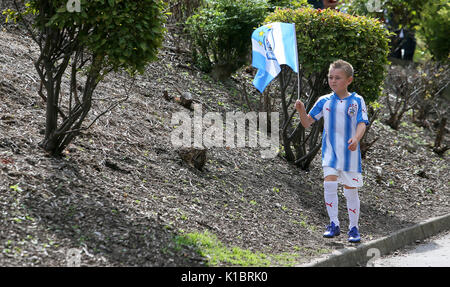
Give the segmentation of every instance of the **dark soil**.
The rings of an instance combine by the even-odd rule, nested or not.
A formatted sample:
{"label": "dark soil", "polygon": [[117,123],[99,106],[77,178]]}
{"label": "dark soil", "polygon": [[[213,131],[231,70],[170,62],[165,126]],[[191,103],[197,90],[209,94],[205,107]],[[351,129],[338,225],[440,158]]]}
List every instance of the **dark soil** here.
{"label": "dark soil", "polygon": [[[325,252],[348,246],[345,234],[332,240],[321,238],[328,219],[323,202],[322,175],[320,155],[313,161],[310,171],[303,171],[279,157],[262,159],[258,148],[213,148],[208,150],[205,168],[201,171],[191,167],[181,160],[171,142],[172,114],[179,111],[193,112],[163,97],[164,91],[173,96],[179,96],[179,91],[190,91],[205,111],[232,111],[241,110],[240,81],[248,77],[247,90],[251,90],[251,76],[244,71],[226,84],[219,83],[193,68],[187,55],[172,48],[175,40],[168,37],[158,62],[151,64],[144,75],[138,76],[130,92],[130,98],[102,117],[70,145],[61,158],[50,157],[39,147],[45,123],[45,105],[37,93],[39,81],[31,60],[38,58],[38,50],[30,38],[9,27],[0,33],[0,266],[67,266],[66,252],[73,247],[82,250],[82,266],[201,266],[208,261],[191,246],[177,246],[175,238],[179,235],[207,230],[227,246],[272,254],[290,253],[296,257],[295,264],[306,263]],[[408,116],[397,132],[376,120],[368,137],[380,137],[368,153],[363,163],[365,186],[360,190],[361,206],[360,230],[363,242],[378,238],[431,217],[448,213],[450,209],[449,170],[448,152],[442,159],[431,151],[432,133],[412,125]],[[125,87],[130,81],[125,74],[111,74],[97,89],[89,123],[113,102],[125,96]],[[344,197],[340,191],[340,218],[343,230],[348,223]]]}

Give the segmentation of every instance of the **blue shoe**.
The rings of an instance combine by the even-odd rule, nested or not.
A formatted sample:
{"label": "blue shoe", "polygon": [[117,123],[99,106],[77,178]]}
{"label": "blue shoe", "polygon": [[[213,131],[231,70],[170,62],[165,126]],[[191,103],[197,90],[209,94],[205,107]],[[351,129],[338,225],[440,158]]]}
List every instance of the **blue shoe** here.
{"label": "blue shoe", "polygon": [[328,238],[332,238],[332,237],[340,235],[340,228],[333,223],[335,222],[331,222],[331,224],[326,227],[326,230],[324,234],[323,233],[323,237]]}
{"label": "blue shoe", "polygon": [[357,243],[361,241],[360,235],[358,230],[356,226],[352,227],[348,233],[348,242],[353,243]]}

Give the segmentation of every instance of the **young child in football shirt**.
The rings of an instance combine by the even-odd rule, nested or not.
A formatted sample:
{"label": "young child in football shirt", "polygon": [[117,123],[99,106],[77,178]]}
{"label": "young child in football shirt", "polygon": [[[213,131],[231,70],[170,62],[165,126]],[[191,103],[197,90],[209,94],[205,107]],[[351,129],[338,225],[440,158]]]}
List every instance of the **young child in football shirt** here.
{"label": "young child in football shirt", "polygon": [[324,196],[327,213],[331,219],[323,237],[331,238],[340,234],[338,215],[338,196],[337,191],[339,182],[344,185],[344,195],[346,199],[349,218],[348,242],[360,242],[360,236],[358,228],[358,223],[360,207],[360,202],[358,194],[358,189],[363,183],[359,142],[364,134],[366,127],[369,123],[366,106],[363,98],[354,92],[350,94],[347,89],[353,79],[353,68],[351,64],[342,60],[338,60],[329,65],[328,82],[333,92],[319,98],[308,115],[302,102],[298,99],[295,106],[300,115],[301,124],[306,128],[323,117],[324,121],[324,128],[322,138],[322,163],[324,175]]}

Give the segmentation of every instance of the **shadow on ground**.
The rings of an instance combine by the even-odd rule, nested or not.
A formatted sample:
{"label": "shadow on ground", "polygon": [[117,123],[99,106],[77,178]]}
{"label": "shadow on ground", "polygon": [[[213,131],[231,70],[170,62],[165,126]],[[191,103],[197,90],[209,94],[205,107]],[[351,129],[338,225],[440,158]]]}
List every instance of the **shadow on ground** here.
{"label": "shadow on ground", "polygon": [[[120,209],[122,205],[115,202],[114,197],[106,190],[100,186],[91,186],[92,190],[88,192],[84,190],[89,184],[86,177],[81,175],[76,164],[64,160],[50,159],[54,165],[52,174],[47,181],[48,191],[31,191],[23,201],[30,216],[36,220],[40,228],[54,235],[60,250],[66,251],[74,247],[81,251],[81,266],[202,266],[204,261],[193,248],[177,245],[174,239],[177,235],[171,228],[150,215],[139,218],[129,216],[126,209]],[[59,252],[57,265],[65,266],[65,252]],[[84,186],[79,184],[83,182]]]}

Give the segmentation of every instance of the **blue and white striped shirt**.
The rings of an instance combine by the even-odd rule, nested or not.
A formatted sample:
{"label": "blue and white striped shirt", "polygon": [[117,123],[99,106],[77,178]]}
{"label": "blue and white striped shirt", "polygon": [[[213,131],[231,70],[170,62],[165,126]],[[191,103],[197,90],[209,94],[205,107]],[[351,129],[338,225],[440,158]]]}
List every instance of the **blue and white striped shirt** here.
{"label": "blue and white striped shirt", "polygon": [[338,170],[362,173],[360,146],[353,152],[348,149],[348,141],[355,135],[357,125],[362,122],[369,124],[367,113],[367,109],[364,100],[360,95],[353,93],[349,96],[341,100],[334,92],[319,98],[309,113],[312,118],[317,121],[324,116],[324,127],[322,139],[322,166],[326,166],[334,168]]}

